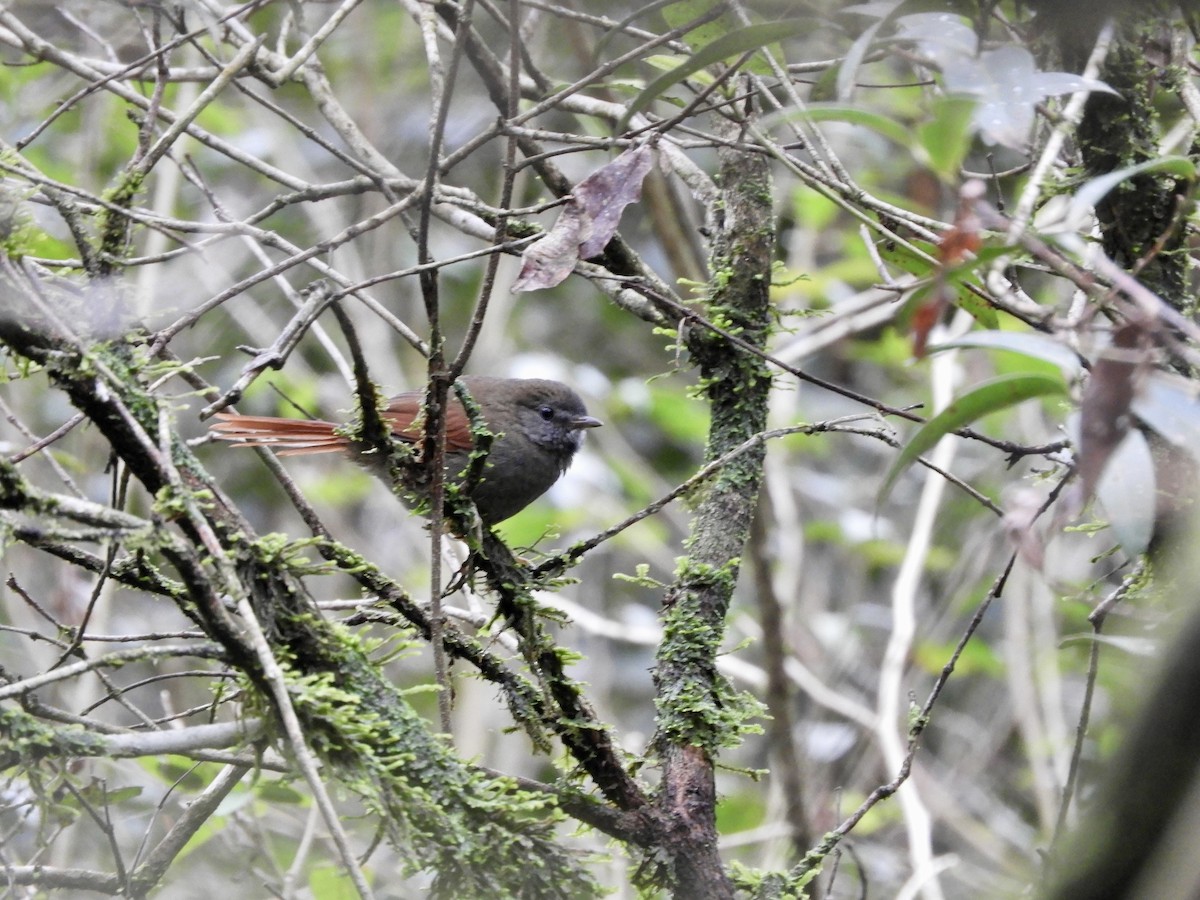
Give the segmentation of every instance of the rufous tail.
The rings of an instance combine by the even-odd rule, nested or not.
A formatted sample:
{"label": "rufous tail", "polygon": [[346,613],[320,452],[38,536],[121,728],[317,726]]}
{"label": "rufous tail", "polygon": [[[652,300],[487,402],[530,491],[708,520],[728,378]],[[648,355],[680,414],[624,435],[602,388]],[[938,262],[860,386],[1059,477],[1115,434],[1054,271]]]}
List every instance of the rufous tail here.
{"label": "rufous tail", "polygon": [[221,420],[210,428],[210,432],[215,438],[246,447],[271,447],[281,455],[294,455],[345,451],[348,445],[346,438],[334,433],[335,424],[327,421],[291,419],[219,413],[215,417]]}

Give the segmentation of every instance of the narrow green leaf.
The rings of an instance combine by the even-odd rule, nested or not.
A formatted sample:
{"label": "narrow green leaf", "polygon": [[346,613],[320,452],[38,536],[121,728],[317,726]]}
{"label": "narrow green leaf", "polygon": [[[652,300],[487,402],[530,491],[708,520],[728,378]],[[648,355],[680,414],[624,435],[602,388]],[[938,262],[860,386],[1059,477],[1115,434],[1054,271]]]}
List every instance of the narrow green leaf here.
{"label": "narrow green leaf", "polygon": [[1089,633],[1065,634],[1060,641],[1060,645],[1064,646],[1074,643],[1097,643],[1110,646],[1126,652],[1132,655],[1152,658],[1161,655],[1162,649],[1161,639]]}
{"label": "narrow green leaf", "polygon": [[868,128],[900,146],[907,148],[912,145],[912,134],[911,129],[895,119],[868,110],[830,103],[810,104],[802,109],[786,109],[765,117],[764,126],[769,127],[781,121],[788,121],[798,118],[816,122],[827,121],[843,122]]}
{"label": "narrow green leaf", "polygon": [[874,39],[875,35],[886,20],[882,20],[867,28],[854,42],[844,58],[837,75],[837,96],[839,100],[847,100],[851,97],[857,78],[859,70]]}
{"label": "narrow green leaf", "polygon": [[1061,378],[1040,374],[1017,373],[994,378],[958,398],[922,426],[904,447],[884,478],[877,501],[880,505],[885,501],[900,474],[922,454],[931,448],[944,436],[988,414],[1007,408],[1034,397],[1066,394],[1066,386]]}
{"label": "narrow green leaf", "polygon": [[710,65],[720,62],[729,58],[811,30],[813,24],[807,19],[797,19],[751,25],[732,31],[706,45],[674,69],[654,79],[628,107],[616,127],[617,134],[625,131],[631,118],[644,110],[667,89]]}
{"label": "narrow green leaf", "polygon": [[967,347],[975,347],[1010,351],[1053,364],[1059,368],[1068,379],[1080,374],[1082,367],[1080,357],[1064,343],[1050,336],[1035,332],[982,331],[969,333],[953,341],[930,347],[927,352],[932,353],[947,349]]}
{"label": "narrow green leaf", "polygon": [[[967,312],[985,329],[995,329],[999,327],[999,319],[996,310],[981,297],[971,290],[970,284],[980,285],[974,272],[991,260],[1005,253],[1010,248],[994,247],[983,247],[972,258],[940,270],[943,283],[953,291],[952,302]],[[916,256],[905,246],[884,241],[879,243],[878,249],[882,258],[918,278],[930,277],[939,271],[937,266],[929,263],[926,259]],[[932,281],[913,292],[906,300],[906,307],[913,309],[916,301],[936,286]],[[939,251],[936,245],[928,241],[912,240],[912,245],[936,259]]]}
{"label": "narrow green leaf", "polygon": [[[676,53],[674,54],[653,54],[644,58],[641,62],[660,72],[666,72],[674,70],[689,58],[686,54]],[[644,81],[641,81],[641,88],[645,87]]]}
{"label": "narrow green leaf", "polygon": [[995,309],[985,300],[972,291],[965,283],[956,280],[953,284],[955,291],[955,304],[969,314],[984,328],[994,329],[999,327],[999,318]]}
{"label": "narrow green leaf", "polygon": [[937,246],[930,241],[912,240],[911,245],[917,249],[925,252],[925,257],[918,256],[905,245],[887,239],[877,242],[877,249],[881,258],[917,278],[931,277],[937,270]]}
{"label": "narrow green leaf", "polygon": [[1071,198],[1071,206],[1074,211],[1085,211],[1093,207],[1122,182],[1139,174],[1158,174],[1177,177],[1192,183],[1196,178],[1195,164],[1185,157],[1168,156],[1125,167],[1090,180]]}

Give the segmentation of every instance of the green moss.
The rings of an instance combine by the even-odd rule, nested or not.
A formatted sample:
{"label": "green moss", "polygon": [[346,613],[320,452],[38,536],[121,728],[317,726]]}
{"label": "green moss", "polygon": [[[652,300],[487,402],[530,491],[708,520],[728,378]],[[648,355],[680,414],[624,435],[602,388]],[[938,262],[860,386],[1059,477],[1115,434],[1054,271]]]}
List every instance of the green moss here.
{"label": "green moss", "polygon": [[[314,563],[301,554],[304,550],[324,545],[320,538],[307,538],[295,540],[284,533],[272,532],[260,536],[254,540],[246,542],[246,552],[253,556],[259,565],[267,568],[278,567],[296,575],[317,575],[328,574],[335,570],[329,563]],[[239,534],[230,535],[230,541],[234,543],[244,540],[244,535]]]}
{"label": "green moss", "polygon": [[720,653],[724,630],[722,617],[705,614],[704,608],[712,591],[724,596],[732,594],[740,561],[733,558],[722,566],[713,566],[685,558],[681,563],[671,601],[664,615],[664,633],[659,653],[660,691],[655,701],[659,711],[657,740],[703,747],[711,751],[738,745],[746,734],[759,732],[762,728],[753,720],[762,716],[765,708],[750,694],[738,691],[716,670],[715,661]]}
{"label": "green moss", "polygon": [[0,709],[0,770],[16,765],[29,765],[47,756],[62,757],[78,756],[83,757],[96,755],[103,751],[103,741],[82,728],[73,726],[47,726],[41,721],[20,710],[12,709]]}
{"label": "green moss", "polygon": [[[1137,267],[1140,281],[1184,313],[1195,303],[1186,286],[1191,262],[1186,244],[1188,231],[1182,224],[1191,207],[1190,191],[1181,181],[1144,172],[1123,181],[1095,206],[1105,252],[1124,268]],[[1139,38],[1158,39],[1136,31],[1126,39],[1116,43],[1106,58],[1101,78],[1118,93],[1094,93],[1088,100],[1078,131],[1086,178],[1090,179],[1157,158],[1161,125],[1153,91],[1161,75],[1139,45]]]}
{"label": "green moss", "polygon": [[[354,636],[326,622],[315,610],[297,574],[308,569],[298,551],[309,544],[273,535],[253,539],[202,490],[163,484],[172,478],[144,437],[160,433],[162,405],[145,387],[144,357],[136,343],[116,341],[79,351],[69,344],[30,351],[125,460],[134,476],[154,492],[156,513],[180,519],[180,531],[194,530],[197,518],[203,515],[222,546],[197,548],[171,556],[189,594],[213,604],[224,593],[239,589],[248,598],[281,667],[306,740],[319,753],[327,769],[383,816],[388,829],[403,846],[410,870],[436,872],[435,895],[469,898],[524,896],[573,898],[595,896],[600,890],[583,869],[579,856],[561,845],[554,831],[560,815],[547,795],[519,791],[513,782],[483,773],[462,762],[396,688],[387,681]],[[564,671],[571,654],[557,651],[539,624],[528,571],[510,556],[490,571],[493,587],[511,584],[511,593],[502,597],[523,633],[533,634],[532,652],[554,704],[516,676],[505,682],[514,697],[525,702],[530,723],[554,709],[564,708],[563,738],[600,728]],[[220,637],[242,677],[245,707],[272,713],[272,695],[259,670],[260,662],[230,625],[227,610],[208,610],[197,602],[197,614],[206,628]],[[0,748],[11,765],[45,752],[62,732],[24,728],[26,721],[7,713],[0,721]],[[0,464],[0,499],[22,505],[31,493],[11,470]],[[204,476],[186,444],[175,435],[169,452],[179,472]],[[205,553],[223,553],[232,563],[239,585],[227,584],[230,565],[199,558]],[[373,571],[362,558],[347,553],[337,562]],[[177,535],[176,529],[159,529],[164,536]]]}
{"label": "green moss", "polygon": [[112,260],[122,259],[128,252],[130,237],[132,233],[132,220],[122,212],[132,206],[136,198],[143,191],[145,180],[145,173],[131,171],[126,173],[121,181],[106,194],[105,198],[112,206],[106,206],[100,213],[97,219],[99,237],[98,248],[102,254]]}
{"label": "green moss", "polygon": [[[11,258],[18,259],[29,253],[37,252],[37,243],[43,239],[44,235],[36,226],[26,200],[36,192],[32,188],[21,192],[11,189],[0,188],[0,252]],[[0,151],[0,161],[12,164],[15,154]]]}
{"label": "green moss", "polygon": [[211,508],[215,498],[212,492],[208,490],[186,491],[180,490],[171,485],[165,485],[156,492],[153,509],[156,514],[169,521],[187,516],[190,509],[195,505]]}
{"label": "green moss", "polygon": [[735,860],[730,863],[730,875],[741,896],[762,900],[803,900],[811,896],[806,887],[820,872],[819,866],[799,876],[794,876],[789,873],[767,872],[751,868]]}

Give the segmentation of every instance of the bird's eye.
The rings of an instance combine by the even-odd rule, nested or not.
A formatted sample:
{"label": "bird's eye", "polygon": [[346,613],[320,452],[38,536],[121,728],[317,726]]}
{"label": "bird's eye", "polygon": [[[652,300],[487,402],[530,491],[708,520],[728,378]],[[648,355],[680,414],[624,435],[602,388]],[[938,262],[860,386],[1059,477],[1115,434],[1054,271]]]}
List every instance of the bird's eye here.
{"label": "bird's eye", "polygon": [[554,411],[552,407],[548,406],[542,406],[538,409],[538,413],[543,420],[548,421],[552,420],[554,416]]}

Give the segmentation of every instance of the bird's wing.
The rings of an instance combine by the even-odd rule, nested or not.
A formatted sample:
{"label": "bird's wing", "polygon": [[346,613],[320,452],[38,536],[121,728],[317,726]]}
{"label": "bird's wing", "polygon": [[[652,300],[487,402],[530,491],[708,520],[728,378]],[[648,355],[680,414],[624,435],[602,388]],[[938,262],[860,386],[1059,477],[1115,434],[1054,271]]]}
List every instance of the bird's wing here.
{"label": "bird's wing", "polygon": [[[382,418],[387,421],[395,434],[400,438],[412,441],[419,440],[424,432],[424,393],[420,391],[409,391],[393,397],[382,414]],[[446,451],[468,451],[473,445],[469,420],[461,403],[456,397],[451,397],[446,418]]]}

